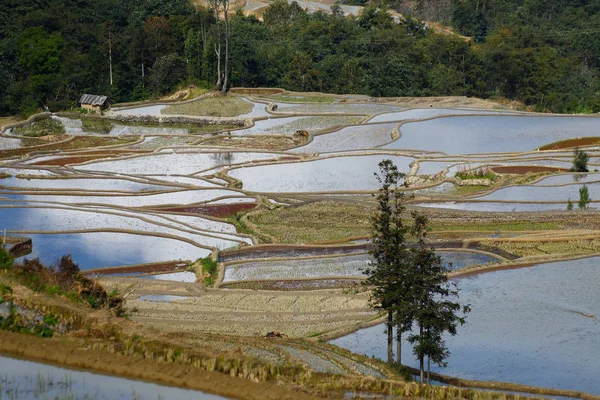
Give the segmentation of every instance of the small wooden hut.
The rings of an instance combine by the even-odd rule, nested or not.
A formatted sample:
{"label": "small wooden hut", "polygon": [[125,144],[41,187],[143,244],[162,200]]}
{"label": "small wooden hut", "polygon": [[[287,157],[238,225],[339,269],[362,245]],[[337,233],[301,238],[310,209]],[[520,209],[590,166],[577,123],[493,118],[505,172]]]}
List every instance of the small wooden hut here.
{"label": "small wooden hut", "polygon": [[101,111],[110,108],[110,101],[107,96],[94,95],[88,94],[83,94],[79,101],[81,108],[100,113]]}

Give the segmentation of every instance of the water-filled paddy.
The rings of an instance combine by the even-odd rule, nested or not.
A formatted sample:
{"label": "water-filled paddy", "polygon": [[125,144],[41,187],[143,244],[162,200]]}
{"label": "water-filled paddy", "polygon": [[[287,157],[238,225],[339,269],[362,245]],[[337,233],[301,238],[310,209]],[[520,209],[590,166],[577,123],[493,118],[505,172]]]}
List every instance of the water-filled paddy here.
{"label": "water-filled paddy", "polygon": [[[363,270],[368,267],[371,258],[367,253],[347,256],[296,260],[292,259],[288,260],[257,262],[250,262],[242,264],[236,264],[226,267],[224,278],[223,282],[252,280],[275,279],[285,280],[303,278],[340,277],[363,277]],[[489,262],[498,261],[493,256],[472,252],[446,251],[437,251],[445,265],[451,265],[452,270],[476,264],[484,264]]]}
{"label": "water-filled paddy", "polygon": [[52,118],[59,121],[64,126],[66,135],[107,135],[112,136],[135,135],[183,135],[188,134],[189,130],[180,128],[137,125],[127,125],[121,124],[107,120],[101,120],[104,124],[101,131],[93,127],[87,127],[81,119],[53,116]]}
{"label": "water-filled paddy", "polygon": [[[563,186],[544,186],[528,185],[512,186],[499,189],[487,195],[477,198],[477,200],[490,201],[502,201],[525,202],[546,201],[550,202],[555,201],[562,201],[566,202],[569,198],[573,201],[579,200],[579,189],[584,185],[577,183]],[[600,198],[600,183],[588,183],[587,185],[591,199],[596,200]]]}
{"label": "water-filled paddy", "polygon": [[173,281],[178,282],[185,282],[192,283],[196,282],[197,278],[196,274],[192,272],[185,271],[183,272],[179,272],[164,274],[158,274],[146,276],[145,278],[157,280]]}
{"label": "water-filled paddy", "polygon": [[[527,203],[505,202],[464,202],[449,201],[445,202],[414,203],[413,205],[422,207],[461,210],[468,211],[491,212],[530,212],[553,211],[558,211],[565,210],[568,202],[562,203]],[[587,208],[595,208],[597,207],[594,203],[590,203]]]}
{"label": "water-filled paddy", "polygon": [[28,188],[35,189],[65,190],[106,191],[140,192],[157,191],[173,190],[173,188],[128,180],[115,178],[110,179],[80,178],[41,179],[29,178],[19,178],[15,176],[8,178],[0,179],[0,186],[12,189],[23,190]]}
{"label": "water-filled paddy", "polygon": [[300,114],[304,113],[313,114],[322,113],[326,114],[337,113],[342,113],[368,115],[373,114],[394,112],[402,110],[402,108],[397,106],[373,104],[347,103],[324,103],[310,104],[276,103],[278,107],[277,112],[280,113],[296,113]]}
{"label": "water-filled paddy", "polygon": [[539,186],[552,185],[575,184],[577,183],[582,184],[592,182],[596,182],[600,181],[600,174],[589,173],[580,173],[576,174],[563,174],[555,176],[548,177],[541,180],[534,185]]}
{"label": "water-filled paddy", "polygon": [[581,136],[600,136],[600,118],[588,117],[497,116],[460,116],[458,117],[439,118],[428,121],[408,123],[400,128],[402,138],[384,147],[392,149],[416,149],[428,151],[439,151],[451,154],[466,154],[500,152],[515,152],[532,151],[545,144],[556,141]]}
{"label": "water-filled paddy", "polygon": [[425,119],[432,118],[444,115],[482,114],[487,114],[504,113],[500,111],[488,110],[449,109],[415,109],[379,115],[368,121],[371,123],[380,122],[387,122],[408,120],[417,119]]}
{"label": "water-filled paddy", "polygon": [[153,105],[151,106],[146,106],[135,108],[127,109],[115,110],[113,111],[119,114],[130,115],[161,115],[161,110],[165,109],[169,105]]}
{"label": "water-filled paddy", "polygon": [[337,126],[356,123],[360,121],[362,117],[344,116],[307,116],[303,117],[272,118],[255,122],[254,126],[250,128],[240,130],[232,131],[232,134],[241,135],[262,135],[266,134],[273,135],[291,135],[300,130],[312,131],[330,128]]}
{"label": "water-filled paddy", "polygon": [[121,233],[106,233],[44,234],[30,234],[24,235],[31,238],[33,246],[32,253],[25,256],[29,258],[39,257],[44,264],[53,264],[63,256],[70,253],[74,262],[78,263],[82,270],[93,269],[114,266],[121,266],[177,260],[181,259],[192,260],[207,256],[210,252],[187,243],[172,239]]}
{"label": "water-filled paddy", "polygon": [[115,399],[136,399],[211,400],[224,399],[223,397],[204,393],[199,391],[181,389],[144,382],[68,369],[40,363],[0,356],[0,398],[15,399],[69,399],[73,398],[102,400]]}
{"label": "water-filled paddy", "polygon": [[408,173],[409,165],[414,159],[408,157],[383,155],[370,155],[365,156],[337,157],[313,161],[239,168],[230,171],[229,175],[243,182],[245,190],[260,192],[324,192],[347,191],[376,190],[379,186],[377,181],[373,174],[378,171],[378,163],[384,159],[390,159],[398,166],[399,170]]}
{"label": "water-filled paddy", "polygon": [[[471,305],[472,311],[467,317],[467,324],[459,328],[458,336],[445,338],[451,352],[448,368],[431,367],[434,371],[467,379],[505,381],[537,386],[579,390],[600,394],[600,382],[597,378],[597,372],[600,368],[600,325],[596,318],[600,313],[600,299],[597,295],[597,283],[600,279],[600,257],[551,263],[530,268],[493,272],[457,280],[461,290],[461,302]],[[359,331],[333,341],[337,345],[368,356],[385,357],[386,348],[384,329],[381,325]],[[403,346],[403,362],[412,366],[417,366],[409,347]]]}
{"label": "water-filled paddy", "polygon": [[12,200],[21,201],[53,203],[70,204],[74,205],[91,204],[116,206],[127,207],[141,207],[167,205],[193,204],[207,202],[211,200],[227,196],[240,196],[240,192],[222,189],[213,190],[208,188],[202,190],[180,190],[171,192],[155,194],[119,195],[90,195],[86,196],[82,195],[50,195],[46,194],[40,195],[29,194],[27,195],[7,194],[2,196]]}
{"label": "water-filled paddy", "polygon": [[78,166],[77,169],[83,171],[96,171],[116,173],[130,175],[152,175],[156,174],[167,175],[187,175],[221,166],[246,162],[256,160],[274,159],[281,156],[277,154],[262,153],[228,152],[204,153],[191,153],[183,151],[179,152],[170,149],[170,151],[152,155],[115,160],[101,161]]}
{"label": "water-filled paddy", "polygon": [[294,152],[305,153],[314,153],[333,152],[373,148],[382,145],[391,141],[391,133],[396,124],[376,124],[374,125],[366,125],[347,127],[335,132],[314,136],[311,142],[306,145],[293,150]]}
{"label": "water-filled paddy", "polygon": [[222,249],[234,246],[242,242],[250,243],[249,239],[229,234],[231,228],[230,225],[206,219],[197,218],[193,220],[193,224],[183,225],[176,220],[170,221],[160,216],[147,214],[136,214],[124,211],[113,211],[108,213],[106,209],[97,209],[77,210],[66,208],[26,208],[0,207],[0,221],[2,221],[2,229],[14,232],[55,232],[78,231],[106,231],[125,230],[135,233],[159,237],[167,235],[173,239],[190,240],[199,245],[218,247]]}
{"label": "water-filled paddy", "polygon": [[7,150],[19,148],[21,147],[21,139],[16,138],[0,137],[0,150]]}

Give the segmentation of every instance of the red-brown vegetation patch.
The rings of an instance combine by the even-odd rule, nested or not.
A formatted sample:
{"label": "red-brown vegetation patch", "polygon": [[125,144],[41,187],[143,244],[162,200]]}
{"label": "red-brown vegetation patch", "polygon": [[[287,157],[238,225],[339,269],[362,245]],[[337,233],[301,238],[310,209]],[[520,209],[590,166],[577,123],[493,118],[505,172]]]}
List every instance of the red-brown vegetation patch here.
{"label": "red-brown vegetation patch", "polygon": [[170,262],[155,263],[132,266],[127,266],[103,268],[89,270],[85,271],[85,274],[97,274],[108,275],[119,274],[134,273],[141,274],[145,273],[174,272],[180,271],[188,266],[187,262],[181,261],[172,261]]}
{"label": "red-brown vegetation patch", "polygon": [[500,174],[524,174],[531,173],[554,172],[564,172],[569,170],[564,168],[545,166],[531,166],[504,166],[494,167],[490,169],[495,173]]}
{"label": "red-brown vegetation patch", "polygon": [[162,208],[156,211],[161,211],[198,214],[221,218],[229,216],[239,212],[254,209],[258,205],[255,203],[236,203],[234,204],[226,204],[185,207]]}
{"label": "red-brown vegetation patch", "polygon": [[541,150],[554,150],[569,149],[571,148],[588,146],[600,144],[600,138],[596,137],[585,137],[581,138],[569,139],[548,144],[543,146],[538,149]]}

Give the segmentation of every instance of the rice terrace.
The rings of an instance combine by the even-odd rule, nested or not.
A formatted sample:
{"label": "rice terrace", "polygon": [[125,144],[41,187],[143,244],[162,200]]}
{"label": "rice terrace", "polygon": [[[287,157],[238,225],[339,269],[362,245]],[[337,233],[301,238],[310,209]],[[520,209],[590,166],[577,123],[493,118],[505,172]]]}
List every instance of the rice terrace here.
{"label": "rice terrace", "polygon": [[600,400],[600,127],[600,6],[598,1],[516,0],[139,0],[126,1],[7,0],[0,2],[0,399],[299,399],[513,399],[546,398]]}
{"label": "rice terrace", "polygon": [[[369,306],[369,295],[361,283],[369,261],[371,220],[378,184],[374,174],[381,159],[391,159],[406,176],[407,207],[423,210],[431,221],[431,240],[473,311],[457,336],[450,338],[449,368],[433,367],[434,379],[462,388],[458,398],[475,389],[497,390],[479,396],[506,396],[506,391],[534,397],[539,394],[589,398],[599,395],[597,355],[596,255],[600,249],[597,208],[599,174],[570,172],[574,147],[583,144],[593,171],[600,155],[593,142],[573,143],[572,138],[591,138],[600,133],[600,117],[568,116],[518,112],[490,102],[464,98],[412,99],[294,93],[233,88],[226,100],[247,104],[240,115],[221,117],[201,115],[206,96],[185,105],[198,111],[197,115],[170,114],[169,109],[183,106],[169,104],[111,109],[102,116],[79,116],[72,113],[45,114],[3,128],[0,213],[8,253],[19,260],[36,257],[49,266],[67,253],[87,277],[95,279],[109,292],[122,294],[127,319],[106,316],[34,291],[6,272],[5,276],[14,288],[13,301],[31,314],[51,309],[65,325],[56,340],[62,345],[102,353],[168,362],[269,383],[277,373],[285,389],[306,381],[306,395],[318,396],[321,384],[329,388],[326,395],[350,393],[354,396],[409,390],[401,373],[385,364],[383,318]],[[206,390],[169,375],[161,376],[76,357],[40,353],[43,344],[16,348],[14,339],[6,335],[1,351],[24,357],[167,383]],[[27,142],[26,132],[45,132],[47,125],[62,133],[50,144]],[[576,201],[581,186],[589,187],[591,201],[585,209],[567,211],[568,200]],[[414,356],[405,350],[402,362],[416,368]],[[569,148],[540,148],[569,139]],[[108,326],[115,332],[108,338],[97,337]],[[270,331],[278,337],[264,339]]]}

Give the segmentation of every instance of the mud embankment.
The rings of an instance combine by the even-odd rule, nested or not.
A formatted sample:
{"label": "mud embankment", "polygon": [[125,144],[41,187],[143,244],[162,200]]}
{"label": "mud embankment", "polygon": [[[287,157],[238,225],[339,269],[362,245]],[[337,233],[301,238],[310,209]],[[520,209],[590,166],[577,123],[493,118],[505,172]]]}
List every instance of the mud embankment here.
{"label": "mud embankment", "polygon": [[98,373],[140,380],[144,380],[166,385],[181,387],[216,394],[234,399],[262,399],[266,400],[293,399],[312,399],[313,397],[299,391],[292,391],[285,388],[268,383],[256,383],[248,380],[236,378],[221,373],[204,371],[190,365],[172,363],[168,364],[136,357],[109,353],[91,349],[82,348],[77,344],[64,342],[60,340],[36,338],[32,336],[0,331],[0,353],[9,356],[25,358],[29,360],[54,364],[73,369],[87,369]]}

